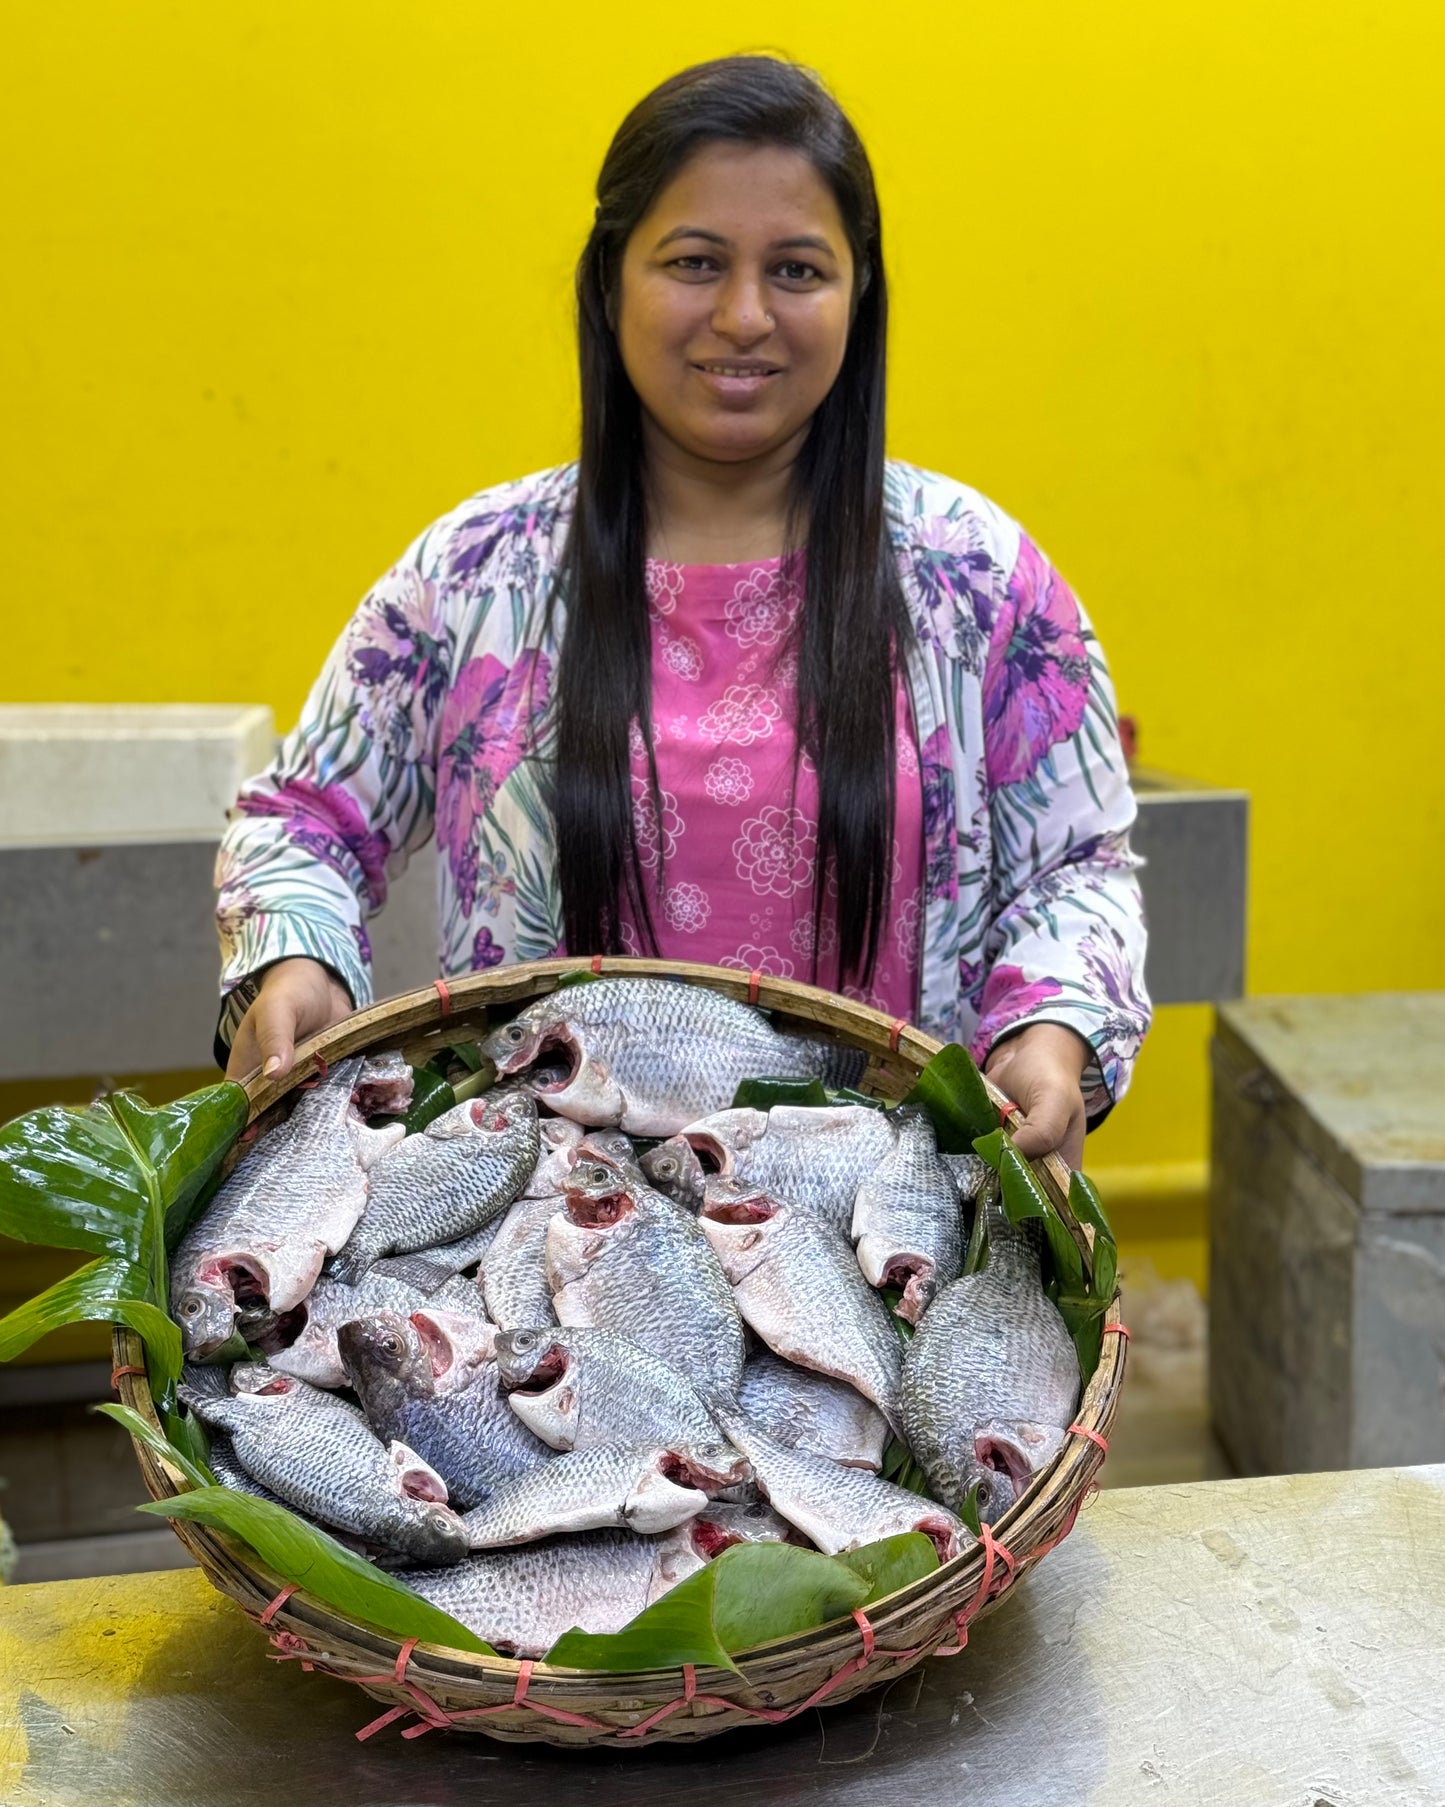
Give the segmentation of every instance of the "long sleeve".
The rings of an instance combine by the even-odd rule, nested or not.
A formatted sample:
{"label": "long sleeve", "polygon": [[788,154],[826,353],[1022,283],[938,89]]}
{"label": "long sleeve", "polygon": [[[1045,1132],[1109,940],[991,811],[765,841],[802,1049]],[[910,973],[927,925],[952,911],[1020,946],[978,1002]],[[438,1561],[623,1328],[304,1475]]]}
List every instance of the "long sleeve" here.
{"label": "long sleeve", "polygon": [[1118,734],[1113,690],[1101,649],[1073,593],[1024,535],[993,623],[983,682],[986,778],[994,851],[991,922],[985,945],[987,965],[973,1050],[980,1062],[999,1038],[1033,1021],[1060,1023],[1078,1032],[1094,1051],[1082,1081],[1089,1117],[1096,1122],[1125,1091],[1151,1014],[1143,977],[1146,936],[1141,898],[1127,836],[1136,812]]}
{"label": "long sleeve", "polygon": [[268,768],[243,785],[219,851],[216,876],[225,1001],[218,1039],[224,1049],[263,969],[285,957],[307,956],[333,969],[359,1007],[371,999],[370,951],[365,921],[385,903],[388,882],[434,831],[437,729],[451,666],[452,639],[444,618],[436,533],[429,531],[365,597],[332,651],[295,727]]}

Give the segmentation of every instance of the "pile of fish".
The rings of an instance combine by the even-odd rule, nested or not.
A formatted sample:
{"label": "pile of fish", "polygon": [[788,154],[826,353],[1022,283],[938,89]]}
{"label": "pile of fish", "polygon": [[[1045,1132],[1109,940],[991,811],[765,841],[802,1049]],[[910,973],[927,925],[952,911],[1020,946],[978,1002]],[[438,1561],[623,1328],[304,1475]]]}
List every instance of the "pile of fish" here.
{"label": "pile of fish", "polygon": [[[170,1296],[189,1362],[181,1399],[208,1427],[216,1479],[281,1502],[342,1538],[507,1653],[538,1657],[568,1628],[612,1632],[723,1550],[742,1541],[794,1541],[834,1555],[903,1531],[922,1531],[947,1561],[972,1539],[959,1514],[971,1494],[987,1522],[1006,1510],[1060,1447],[1078,1401],[1078,1361],[1062,1319],[1041,1288],[1038,1241],[1002,1215],[976,1158],[940,1155],[928,1116],[914,1107],[731,1108],[740,1081],[767,1074],[848,1086],[861,1075],[861,1053],[776,1029],[761,1010],[670,980],[614,978],[564,988],[526,1007],[482,1043],[498,1081],[412,1133],[366,1119],[407,1110],[414,1074],[399,1053],[340,1061],[237,1165],[173,1255]],[[880,1478],[891,1439],[902,1439],[924,1472],[932,1498]],[[990,1232],[987,1265],[962,1273],[974,1197]]]}

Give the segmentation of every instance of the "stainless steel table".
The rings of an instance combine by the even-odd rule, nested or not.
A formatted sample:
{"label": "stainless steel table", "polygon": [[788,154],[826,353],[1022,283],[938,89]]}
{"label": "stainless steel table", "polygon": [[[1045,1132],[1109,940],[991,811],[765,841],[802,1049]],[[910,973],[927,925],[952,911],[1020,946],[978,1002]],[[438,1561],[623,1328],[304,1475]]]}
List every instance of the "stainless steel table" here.
{"label": "stainless steel table", "polygon": [[1124,1490],[1098,1497],[1072,1535],[974,1635],[970,1649],[876,1694],[775,1730],[739,1733],[687,1750],[573,1753],[445,1733],[403,1742],[392,1727],[363,1746],[351,1735],[378,1710],[358,1691],[268,1660],[263,1638],[194,1571],[0,1589],[0,1807],[247,1807],[264,1800],[318,1807],[447,1807],[476,1801],[748,1807],[824,1802],[856,1807],[1086,1807],[1237,1807],[1440,1807],[1445,1800],[1445,1466]]}

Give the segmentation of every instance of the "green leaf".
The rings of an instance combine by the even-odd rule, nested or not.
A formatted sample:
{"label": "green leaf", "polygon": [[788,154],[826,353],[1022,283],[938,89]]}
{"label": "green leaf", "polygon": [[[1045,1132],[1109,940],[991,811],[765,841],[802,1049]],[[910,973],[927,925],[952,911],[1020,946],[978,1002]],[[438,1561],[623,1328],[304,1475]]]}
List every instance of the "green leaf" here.
{"label": "green leaf", "polygon": [[486,1059],[477,1043],[461,1043],[450,1049],[449,1053],[471,1072],[477,1072],[482,1066]]}
{"label": "green leaf", "polygon": [[592,972],[589,968],[584,967],[564,974],[558,981],[556,989],[562,989],[581,984],[587,984],[595,982],[603,976]]}
{"label": "green leaf", "polygon": [[859,1605],[865,1608],[936,1571],[940,1565],[936,1548],[929,1537],[917,1532],[909,1532],[889,1537],[851,1552],[840,1554],[834,1560],[853,1570],[869,1583],[869,1593]]}
{"label": "green leaf", "polygon": [[152,1107],[133,1092],[117,1092],[106,1099],[132,1146],[140,1178],[150,1197],[164,1211],[164,1247],[173,1250],[189,1227],[202,1196],[226,1152],[246,1125],[249,1104],[243,1087],[225,1080],[161,1107]]}
{"label": "green leaf", "polygon": [[1092,1182],[1080,1171],[1071,1174],[1068,1198],[1071,1212],[1079,1223],[1089,1225],[1094,1232],[1091,1292],[1106,1302],[1112,1299],[1117,1280],[1117,1248],[1114,1233],[1106,1217],[1097,1191]]}
{"label": "green leaf", "polygon": [[1003,1205],[1010,1222],[1017,1224],[1031,1218],[1046,1219],[1052,1214],[1048,1196],[1025,1160],[1020,1156],[1010,1140],[1005,1138],[996,1163],[1000,1177]]}
{"label": "green leaf", "polygon": [[458,1100],[451,1084],[426,1068],[415,1070],[412,1102],[402,1120],[408,1135],[417,1133],[456,1104]]}
{"label": "green leaf", "polygon": [[146,1344],[148,1367],[153,1388],[172,1384],[181,1374],[182,1351],[179,1331],[164,1310],[147,1296],[151,1277],[140,1265],[118,1255],[84,1266],[0,1319],[0,1361],[9,1361],[48,1332],[77,1321],[102,1321],[125,1324],[139,1335]]}
{"label": "green leaf", "polygon": [[102,1403],[93,1408],[97,1414],[110,1418],[147,1446],[158,1457],[168,1461],[183,1473],[194,1489],[214,1487],[214,1477],[188,1452],[154,1428],[132,1408],[116,1403]]}
{"label": "green leaf", "polygon": [[977,1139],[999,1126],[999,1112],[990,1099],[984,1080],[967,1049],[958,1044],[948,1044],[926,1064],[904,1102],[923,1106],[932,1121],[940,1150],[951,1153],[968,1152]]}
{"label": "green leaf", "polygon": [[689,1664],[734,1668],[729,1652],[812,1629],[858,1607],[868,1597],[869,1581],[838,1561],[787,1543],[737,1544],[653,1604],[618,1633],[606,1635],[569,1631],[550,1649],[545,1660],[560,1666],[628,1672]]}
{"label": "green leaf", "polygon": [[1103,1327],[1107,1304],[1104,1300],[1079,1292],[1072,1293],[1061,1291],[1054,1300],[1076,1348],[1082,1380],[1087,1383],[1096,1370],[1101,1355]]}
{"label": "green leaf", "polygon": [[155,1515],[198,1522],[241,1538],[276,1573],[344,1614],[398,1636],[481,1654],[495,1654],[486,1643],[448,1614],[423,1599],[392,1576],[344,1548],[330,1536],[276,1504],[220,1486],[203,1486],[187,1494],[142,1505],[138,1510]]}
{"label": "green leaf", "polygon": [[976,1538],[981,1535],[981,1516],[978,1502],[978,1498],[981,1482],[976,1480],[959,1506],[958,1516]]}
{"label": "green leaf", "polygon": [[760,1076],[744,1080],[737,1088],[732,1103],[732,1109],[750,1108],[766,1111],[777,1106],[824,1108],[831,1103],[828,1091],[818,1078],[806,1080],[784,1077]]}

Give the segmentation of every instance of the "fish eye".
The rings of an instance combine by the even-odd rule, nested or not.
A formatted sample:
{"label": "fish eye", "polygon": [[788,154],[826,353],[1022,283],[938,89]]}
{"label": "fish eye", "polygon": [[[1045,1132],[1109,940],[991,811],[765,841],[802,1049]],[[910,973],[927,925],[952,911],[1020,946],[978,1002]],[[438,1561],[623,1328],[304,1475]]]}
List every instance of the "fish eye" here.
{"label": "fish eye", "polygon": [[513,1349],[517,1351],[525,1351],[534,1347],[537,1341],[537,1336],[534,1331],[524,1330],[514,1332],[511,1339]]}
{"label": "fish eye", "polygon": [[199,1299],[191,1298],[184,1302],[181,1308],[185,1315],[194,1316],[203,1308]]}
{"label": "fish eye", "polygon": [[656,1161],[654,1170],[660,1177],[673,1177],[677,1170],[677,1157],[667,1156]]}
{"label": "fish eye", "polygon": [[512,1023],[507,1026],[504,1031],[504,1038],[513,1044],[520,1044],[526,1033],[520,1024]]}
{"label": "fish eye", "polygon": [[401,1339],[394,1334],[389,1334],[381,1339],[381,1347],[384,1352],[391,1355],[400,1355],[403,1351],[403,1345]]}

